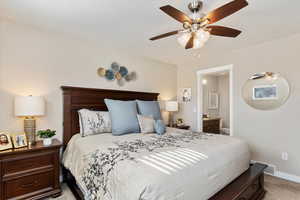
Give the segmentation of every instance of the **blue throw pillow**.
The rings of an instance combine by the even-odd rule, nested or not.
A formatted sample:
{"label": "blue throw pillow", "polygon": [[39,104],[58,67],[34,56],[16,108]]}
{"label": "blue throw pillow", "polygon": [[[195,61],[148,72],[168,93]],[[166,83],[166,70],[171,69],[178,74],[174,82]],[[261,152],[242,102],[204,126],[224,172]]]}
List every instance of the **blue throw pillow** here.
{"label": "blue throw pillow", "polygon": [[140,115],[146,116],[150,116],[154,118],[154,120],[161,120],[162,118],[160,110],[159,103],[156,101],[145,101],[137,100],[138,110]]}
{"label": "blue throw pillow", "polygon": [[163,121],[164,120],[157,120],[156,122],[155,120],[154,126],[155,132],[160,135],[163,135],[166,131],[166,127]]}
{"label": "blue throw pillow", "polygon": [[115,135],[121,135],[129,133],[139,133],[140,131],[139,125],[137,117],[138,112],[137,111],[137,106],[136,101],[123,101],[107,99],[104,99],[106,105],[109,111],[112,123],[112,134]]}

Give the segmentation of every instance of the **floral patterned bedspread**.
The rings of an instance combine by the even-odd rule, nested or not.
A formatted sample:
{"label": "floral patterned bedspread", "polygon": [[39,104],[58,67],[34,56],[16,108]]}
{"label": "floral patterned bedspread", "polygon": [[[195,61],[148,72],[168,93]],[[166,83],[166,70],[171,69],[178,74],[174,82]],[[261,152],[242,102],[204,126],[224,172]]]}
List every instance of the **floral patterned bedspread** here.
{"label": "floral patterned bedspread", "polygon": [[[91,200],[167,200],[172,199],[180,200],[207,199],[247,169],[249,162],[249,151],[246,143],[238,139],[225,136],[206,136],[202,134],[189,132],[180,133],[169,133],[161,136],[153,134],[131,134],[122,138],[111,136],[100,136],[93,138],[94,145],[96,138],[104,141],[98,141],[99,145],[91,148],[89,152],[85,152],[82,160],[80,169],[76,169],[72,171],[72,167],[68,166],[68,157],[69,145],[64,157],[64,165],[69,168],[73,174],[77,174],[76,178],[85,192],[86,199]],[[74,164],[74,157],[71,162]],[[90,140],[95,136],[90,136]],[[220,176],[223,172],[224,177]],[[81,140],[77,138],[77,142]]]}

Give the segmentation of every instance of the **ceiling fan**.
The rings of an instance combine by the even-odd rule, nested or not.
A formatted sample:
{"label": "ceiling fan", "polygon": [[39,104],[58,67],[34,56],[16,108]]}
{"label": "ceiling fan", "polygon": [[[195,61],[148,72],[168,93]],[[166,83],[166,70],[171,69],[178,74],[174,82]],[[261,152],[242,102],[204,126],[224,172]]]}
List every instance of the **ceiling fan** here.
{"label": "ceiling fan", "polygon": [[193,49],[201,48],[208,39],[212,35],[227,37],[237,37],[242,31],[231,28],[222,26],[210,25],[240,10],[248,5],[248,2],[245,0],[235,0],[224,5],[210,12],[206,15],[200,12],[203,6],[203,2],[199,0],[195,0],[188,5],[189,10],[193,13],[189,16],[177,9],[169,5],[164,6],[160,8],[165,13],[183,24],[183,29],[170,32],[163,34],[150,38],[151,42],[152,41],[160,39],[174,35],[179,34],[178,42],[187,49],[195,48]]}

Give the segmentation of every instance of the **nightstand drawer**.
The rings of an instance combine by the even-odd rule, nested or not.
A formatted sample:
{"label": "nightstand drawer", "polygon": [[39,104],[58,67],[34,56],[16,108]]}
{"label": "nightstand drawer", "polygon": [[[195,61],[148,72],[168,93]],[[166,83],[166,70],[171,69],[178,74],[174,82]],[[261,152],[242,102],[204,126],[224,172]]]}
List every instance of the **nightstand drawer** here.
{"label": "nightstand drawer", "polygon": [[209,121],[205,121],[206,126],[207,125],[214,126],[219,126],[219,120],[211,120]]}
{"label": "nightstand drawer", "polygon": [[[54,179],[54,175],[53,171],[50,171],[37,174],[22,177],[22,178],[17,179],[4,182],[4,187],[5,199],[25,199],[28,197],[49,191],[53,189]],[[19,198],[14,198],[17,197]]]}
{"label": "nightstand drawer", "polygon": [[41,200],[53,196],[59,196],[61,192],[59,180],[59,159],[61,144],[57,139],[53,139],[52,144],[48,146],[44,146],[42,141],[38,141],[35,145],[18,149],[13,149],[0,152],[0,200]]}
{"label": "nightstand drawer", "polygon": [[22,155],[12,158],[4,160],[3,159],[2,165],[3,175],[4,177],[11,176],[25,172],[29,171],[27,170],[34,171],[42,168],[53,167],[55,158],[54,159],[55,154],[52,152],[45,152],[43,153],[38,153],[27,155]]}

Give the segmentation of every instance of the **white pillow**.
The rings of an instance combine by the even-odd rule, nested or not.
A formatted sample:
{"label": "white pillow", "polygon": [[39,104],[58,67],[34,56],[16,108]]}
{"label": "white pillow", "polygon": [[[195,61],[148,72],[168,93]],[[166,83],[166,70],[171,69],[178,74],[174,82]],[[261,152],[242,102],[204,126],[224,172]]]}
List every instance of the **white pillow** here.
{"label": "white pillow", "polygon": [[141,115],[137,115],[138,120],[140,128],[141,133],[154,133],[154,126],[155,120],[151,117]]}
{"label": "white pillow", "polygon": [[80,129],[80,133],[82,137],[89,136],[87,135],[92,135],[101,133],[105,133],[112,132],[111,120],[110,117],[109,112],[99,111],[93,111],[86,109],[82,109],[78,111],[79,117]]}

